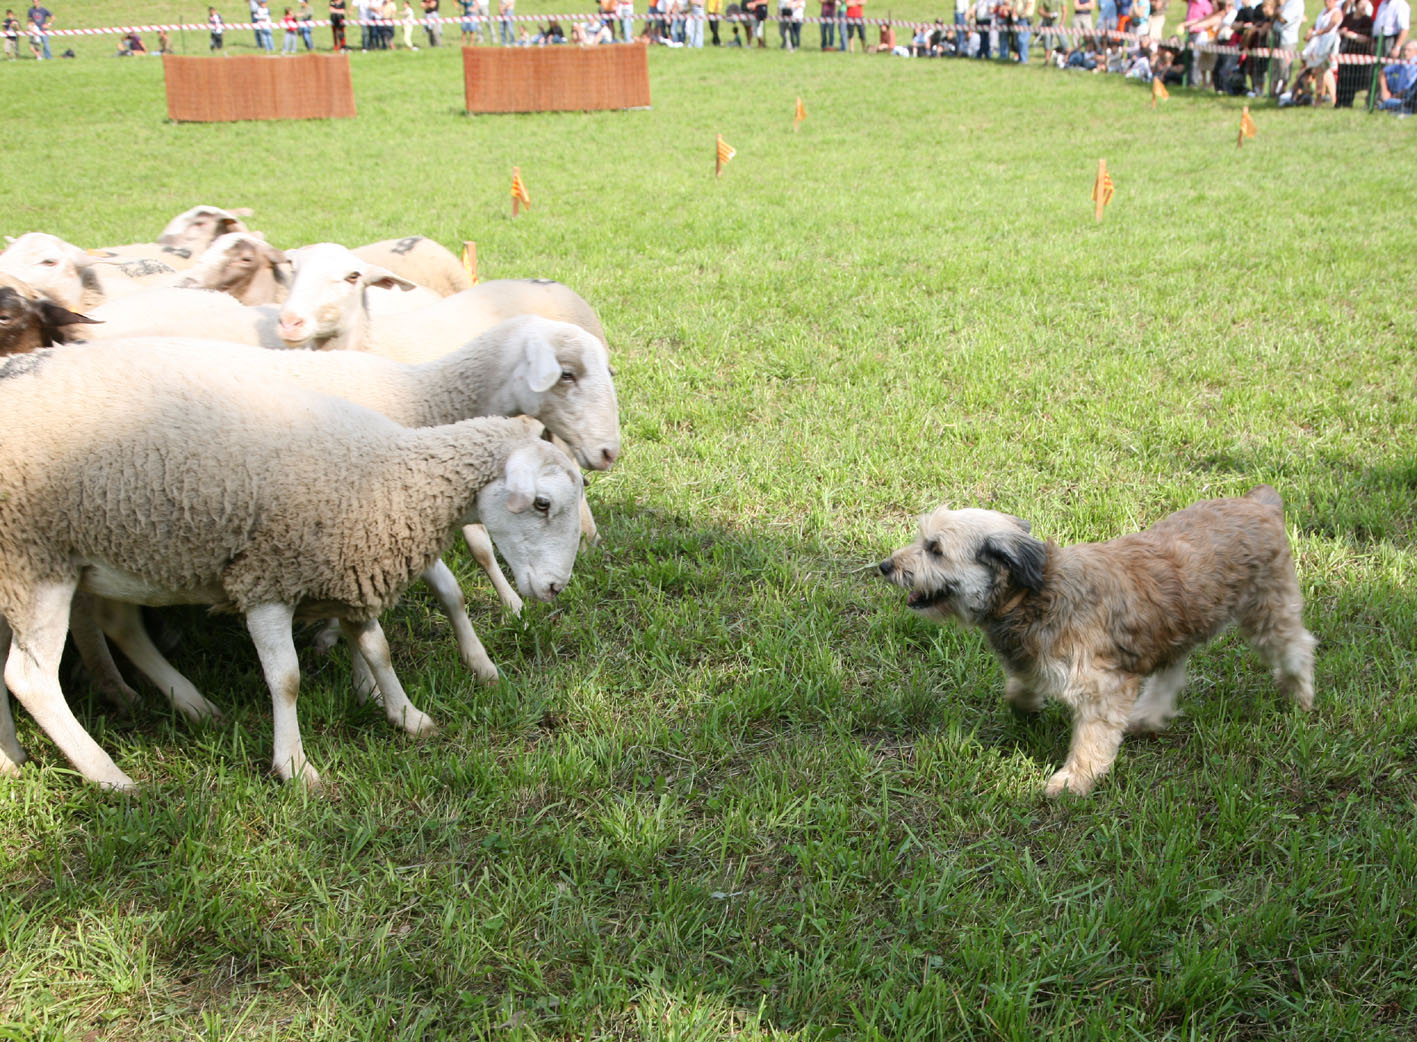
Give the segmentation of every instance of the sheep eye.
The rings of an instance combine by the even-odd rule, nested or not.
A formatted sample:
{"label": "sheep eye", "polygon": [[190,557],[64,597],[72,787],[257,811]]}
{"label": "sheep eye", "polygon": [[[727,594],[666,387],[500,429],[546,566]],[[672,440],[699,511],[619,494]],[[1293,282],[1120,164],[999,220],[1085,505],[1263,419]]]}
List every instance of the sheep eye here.
{"label": "sheep eye", "polygon": [[533,503],[533,508],[539,513],[543,515],[549,514],[551,503],[548,497],[542,496],[537,496]]}
{"label": "sheep eye", "polygon": [[358,282],[360,278],[360,273],[356,271],[355,272],[351,272],[345,276],[344,281],[353,284]]}
{"label": "sheep eye", "polygon": [[577,379],[575,374],[570,368],[563,368],[560,377],[562,383],[575,383]]}

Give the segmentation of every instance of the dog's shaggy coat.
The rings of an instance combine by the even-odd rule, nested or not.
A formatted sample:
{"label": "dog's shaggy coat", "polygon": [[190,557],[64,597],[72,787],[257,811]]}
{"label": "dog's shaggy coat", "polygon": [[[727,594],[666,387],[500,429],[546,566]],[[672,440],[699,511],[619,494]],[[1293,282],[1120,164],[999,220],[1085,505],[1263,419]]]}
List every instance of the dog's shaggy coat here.
{"label": "dog's shaggy coat", "polygon": [[1203,501],[1169,516],[1147,530],[1105,542],[1061,547],[1030,536],[1028,522],[989,510],[941,508],[920,518],[918,539],[878,565],[883,576],[910,591],[909,607],[939,621],[952,616],[983,631],[1006,673],[1006,698],[1019,710],[1036,711],[1051,696],[1069,705],[1075,721],[1068,759],[1047,783],[1047,794],[1084,793],[1111,767],[1124,732],[1160,730],[1176,712],[1175,699],[1184,683],[1186,659],[1193,649],[1233,624],[1274,669],[1279,686],[1305,710],[1312,708],[1313,639],[1302,624],[1302,600],[1284,525],[1282,500],[1272,488],[1261,484],[1244,497]]}

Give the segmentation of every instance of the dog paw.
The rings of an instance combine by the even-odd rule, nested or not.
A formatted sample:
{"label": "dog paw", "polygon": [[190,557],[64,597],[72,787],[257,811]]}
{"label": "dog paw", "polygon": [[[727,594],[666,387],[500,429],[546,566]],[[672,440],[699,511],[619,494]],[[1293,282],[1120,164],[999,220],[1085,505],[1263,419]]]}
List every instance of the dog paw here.
{"label": "dog paw", "polygon": [[1045,795],[1050,798],[1055,798],[1067,791],[1079,796],[1086,795],[1092,787],[1092,780],[1076,774],[1065,768],[1055,773],[1049,780],[1045,788]]}

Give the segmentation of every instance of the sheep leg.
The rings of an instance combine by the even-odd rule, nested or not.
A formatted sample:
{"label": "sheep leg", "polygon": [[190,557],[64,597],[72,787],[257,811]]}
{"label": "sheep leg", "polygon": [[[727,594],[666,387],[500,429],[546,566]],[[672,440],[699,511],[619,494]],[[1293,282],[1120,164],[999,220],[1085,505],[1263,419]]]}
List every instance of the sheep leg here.
{"label": "sheep leg", "polygon": [[299,664],[292,633],[294,607],[286,604],[263,604],[246,612],[246,623],[255,645],[272,698],[274,733],[273,769],[282,780],[298,779],[310,792],[320,792],[322,785],[318,774],[306,759],[298,724],[297,705],[300,677]]}
{"label": "sheep leg", "polygon": [[70,608],[77,585],[77,578],[35,584],[29,603],[8,618],[14,633],[4,671],[5,684],[82,776],[104,788],[132,791],[136,784],[113,763],[72,714],[58,681],[58,670],[67,634]]}
{"label": "sheep leg", "polygon": [[[0,687],[0,776],[18,776],[20,765],[26,761],[27,755],[18,742],[14,722],[9,703],[10,698],[8,690]],[[0,648],[4,648],[7,654],[10,647],[11,633],[8,623],[0,616]]]}
{"label": "sheep leg", "polygon": [[[352,643],[350,649],[350,660],[353,677],[352,681],[358,701],[364,703],[372,700],[383,705],[383,697],[375,678],[363,656]],[[331,620],[338,629],[340,624],[338,619]]]}
{"label": "sheep leg", "polygon": [[340,627],[337,619],[328,619],[314,638],[314,650],[321,655],[325,655],[331,651],[340,638]]}
{"label": "sheep leg", "polygon": [[503,606],[513,614],[519,616],[523,606],[523,601],[506,580],[496,561],[490,537],[484,526],[477,524],[463,526],[463,534],[474,559],[487,575],[498,595]]}
{"label": "sheep leg", "polygon": [[153,643],[143,622],[140,609],[137,605],[94,597],[93,604],[99,627],[123,652],[134,666],[152,681],[168,697],[170,704],[195,724],[222,718],[221,710],[203,696],[190,681],[169,663]]}
{"label": "sheep leg", "polygon": [[498,670],[491,661],[475,632],[467,615],[465,598],[453,574],[440,558],[422,574],[422,578],[432,589],[454,631],[463,665],[481,680],[490,682],[498,679]]}
{"label": "sheep leg", "polygon": [[98,623],[91,595],[81,592],[76,595],[71,607],[70,622],[70,633],[80,658],[92,681],[101,693],[117,706],[126,707],[136,704],[140,697],[121,675]]}
{"label": "sheep leg", "polygon": [[377,681],[386,714],[390,721],[400,726],[410,735],[421,737],[433,734],[437,730],[433,720],[414,706],[408,698],[392,667],[387,640],[376,619],[358,623],[341,618],[341,625],[347,640],[365,660]]}

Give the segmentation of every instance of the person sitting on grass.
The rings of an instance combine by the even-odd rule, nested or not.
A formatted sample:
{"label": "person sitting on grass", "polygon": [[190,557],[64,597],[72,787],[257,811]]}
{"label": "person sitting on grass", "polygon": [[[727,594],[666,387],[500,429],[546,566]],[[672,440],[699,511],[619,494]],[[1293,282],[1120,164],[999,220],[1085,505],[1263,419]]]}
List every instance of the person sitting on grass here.
{"label": "person sitting on grass", "polygon": [[120,37],[116,56],[121,57],[146,55],[147,51],[139,34],[134,31]]}
{"label": "person sitting on grass", "polygon": [[1417,40],[1409,40],[1403,45],[1399,61],[1386,65],[1379,79],[1379,109],[1396,113],[1408,113],[1413,110],[1414,90],[1417,85]]}

